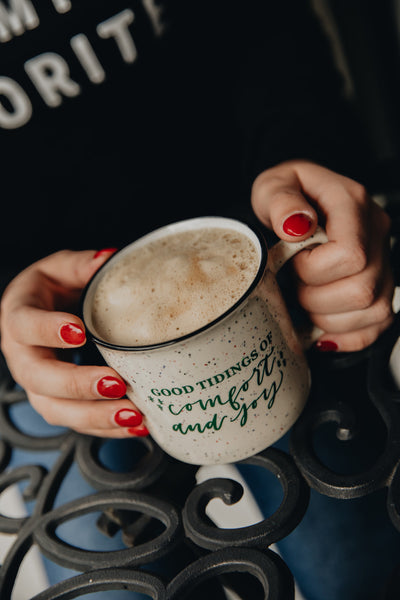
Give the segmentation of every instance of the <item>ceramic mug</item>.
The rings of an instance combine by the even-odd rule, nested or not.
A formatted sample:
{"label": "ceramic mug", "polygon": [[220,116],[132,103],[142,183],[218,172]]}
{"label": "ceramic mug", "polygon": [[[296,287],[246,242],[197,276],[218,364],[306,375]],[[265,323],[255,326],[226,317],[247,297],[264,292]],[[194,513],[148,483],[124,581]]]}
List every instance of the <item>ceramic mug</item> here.
{"label": "ceramic mug", "polygon": [[[310,374],[302,344],[291,320],[276,279],[276,274],[286,261],[304,248],[327,241],[322,229],[305,241],[290,243],[280,241],[268,250],[263,236],[245,223],[224,217],[200,217],[171,224],[156,230],[116,253],[102,266],[89,283],[83,296],[83,316],[87,331],[105,360],[127,382],[127,395],[144,415],[144,422],[152,437],[165,452],[183,462],[199,465],[235,462],[255,454],[270,446],[287,432],[302,412],[310,391]],[[207,325],[175,340],[143,346],[119,346],[99,337],[93,325],[91,309],[96,288],[103,275],[133,248],[175,233],[207,227],[228,229],[246,235],[257,248],[258,269],[253,281],[241,298],[227,311]]]}

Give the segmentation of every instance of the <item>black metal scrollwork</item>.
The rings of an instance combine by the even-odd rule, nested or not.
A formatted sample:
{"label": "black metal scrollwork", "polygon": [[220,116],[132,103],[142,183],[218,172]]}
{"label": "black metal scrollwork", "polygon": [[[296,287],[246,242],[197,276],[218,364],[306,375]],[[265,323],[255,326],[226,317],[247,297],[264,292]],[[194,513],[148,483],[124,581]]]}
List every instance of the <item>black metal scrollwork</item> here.
{"label": "black metal scrollwork", "polygon": [[[46,555],[56,562],[73,569],[82,570],[87,570],[95,568],[120,567],[143,565],[156,559],[173,549],[179,537],[180,529],[180,515],[172,506],[158,499],[141,493],[127,492],[122,489],[110,492],[100,492],[69,503],[49,512],[38,521],[35,528],[34,538]],[[165,530],[155,538],[138,546],[124,549],[107,552],[84,550],[74,547],[63,542],[56,536],[56,527],[67,520],[89,512],[106,510],[111,506],[116,510],[130,511],[148,515],[161,521],[165,526]]]}
{"label": "black metal scrollwork", "polygon": [[[325,390],[321,394],[317,381],[315,399],[311,398],[308,406],[294,427],[291,438],[291,453],[309,485],[321,493],[333,497],[345,499],[354,498],[367,495],[390,484],[400,459],[400,414],[394,400],[399,394],[394,390],[389,392],[385,387],[388,377],[388,361],[394,344],[399,335],[400,322],[398,314],[393,325],[367,352],[341,357],[332,358],[331,371],[334,379],[330,394],[324,381]],[[339,473],[323,464],[322,460],[318,457],[313,445],[313,433],[325,423],[335,423],[337,428],[336,436],[344,442],[360,434],[359,427],[363,427],[363,417],[354,413],[354,404],[357,399],[364,403],[364,408],[371,404],[376,408],[376,418],[385,429],[385,441],[380,455],[374,458],[371,465],[359,472]],[[352,378],[357,381],[358,388],[355,392],[351,385]],[[326,378],[327,367],[325,363],[323,371]],[[318,367],[313,371],[318,373]]]}
{"label": "black metal scrollwork", "polygon": [[153,575],[138,571],[119,568],[108,568],[90,571],[84,574],[69,579],[53,586],[49,589],[34,596],[33,600],[71,600],[82,595],[100,591],[123,590],[137,592],[148,595],[153,600],[166,600],[166,590],[164,585],[160,579]]}
{"label": "black metal scrollwork", "polygon": [[126,473],[114,472],[104,466],[99,459],[99,450],[104,441],[99,438],[93,438],[86,436],[80,436],[77,442],[76,451],[76,460],[82,474],[89,483],[96,489],[111,489],[117,487],[120,489],[131,489],[138,490],[146,488],[157,480],[165,468],[165,454],[151,438],[138,438],[137,443],[142,444],[146,451],[143,457],[135,465],[133,469]]}
{"label": "black metal scrollwork", "polygon": [[[179,574],[167,587],[167,600],[182,600],[192,597],[193,592],[199,584],[212,578],[231,573],[244,573],[252,575],[261,583],[265,600],[294,600],[294,585],[292,576],[286,565],[279,556],[271,551],[261,552],[257,550],[246,548],[228,548],[210,553],[197,560]],[[227,586],[229,590],[229,580]]]}
{"label": "black metal scrollwork", "polygon": [[275,513],[261,522],[250,526],[234,529],[220,529],[210,524],[204,513],[208,502],[214,497],[220,497],[227,505],[238,501],[241,496],[241,485],[235,481],[224,479],[211,479],[197,486],[191,493],[188,498],[183,511],[183,521],[186,534],[194,543],[203,548],[213,550],[229,546],[244,546],[262,549],[283,538],[295,528],[302,519],[307,508],[309,497],[309,489],[291,458],[286,454],[274,448],[270,448],[256,456],[243,460],[243,464],[258,465],[273,473],[279,480],[283,488],[284,494],[283,501]]}
{"label": "black metal scrollwork", "polygon": [[[218,496],[228,505],[240,500],[242,492],[239,483],[225,479],[213,479],[194,487],[194,470],[167,457],[150,439],[140,441],[143,452],[133,467],[125,472],[116,472],[102,463],[100,453],[105,441],[68,432],[47,437],[30,435],[20,430],[11,417],[11,407],[26,400],[24,392],[15,388],[3,361],[0,365],[0,494],[15,483],[25,482],[24,498],[35,504],[30,515],[19,517],[0,516],[0,532],[17,535],[0,568],[0,599],[10,600],[19,569],[30,548],[34,546],[56,563],[75,569],[81,574],[61,582],[38,594],[34,600],[69,600],[94,591],[125,590],[141,592],[157,600],[194,599],[202,585],[214,582],[217,587],[238,590],[240,586],[234,575],[254,580],[266,600],[292,600],[294,596],[292,575],[283,560],[268,548],[271,544],[284,538],[300,523],[307,509],[311,486],[323,494],[343,499],[364,496],[382,488],[387,488],[387,509],[394,526],[400,531],[400,394],[391,381],[388,365],[393,346],[400,335],[400,315],[391,327],[368,351],[334,358],[309,356],[314,377],[312,394],[308,406],[293,429],[291,441],[291,456],[273,447],[243,462],[267,469],[279,480],[283,489],[283,500],[273,515],[251,526],[234,529],[218,529],[204,513],[208,502]],[[382,440],[378,455],[372,457],[368,466],[350,473],[344,473],[325,463],[314,444],[314,437],[322,427],[334,425],[337,437],[344,446],[363,433],[363,411],[371,410],[374,435]],[[58,537],[57,528],[69,520],[92,512],[101,514],[98,524],[105,535],[113,535],[117,529],[121,529],[126,547],[115,551],[94,552],[70,545]],[[83,476],[97,492],[55,507],[55,500],[74,461],[78,466]],[[141,568],[159,557],[164,557],[181,547],[184,533],[187,541],[187,564],[179,566],[168,582]],[[32,453],[32,464],[9,469],[10,459],[15,448],[29,449]],[[48,471],[35,462],[35,451],[55,450],[58,458]],[[397,599],[400,582],[396,571],[386,586],[385,600]],[[153,534],[143,539],[143,531],[155,523]],[[243,599],[254,597],[249,586],[248,592],[241,590]],[[319,368],[318,361],[323,361],[323,369]]]}

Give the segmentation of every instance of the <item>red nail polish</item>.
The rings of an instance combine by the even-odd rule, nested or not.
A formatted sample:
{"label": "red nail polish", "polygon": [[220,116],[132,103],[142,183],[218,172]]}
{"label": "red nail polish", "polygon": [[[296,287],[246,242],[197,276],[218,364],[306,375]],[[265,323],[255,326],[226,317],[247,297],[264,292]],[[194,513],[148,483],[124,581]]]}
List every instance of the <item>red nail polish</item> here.
{"label": "red nail polish", "polygon": [[321,341],[316,342],[315,347],[321,352],[334,352],[338,350],[338,347],[336,343],[331,341],[325,340]]}
{"label": "red nail polish", "polygon": [[114,419],[116,424],[122,427],[135,427],[141,424],[143,419],[142,415],[138,412],[134,410],[130,409],[121,409],[115,414]]}
{"label": "red nail polish", "polygon": [[310,229],[312,222],[309,217],[305,214],[301,213],[297,213],[288,217],[284,222],[282,227],[284,232],[288,235],[299,237],[305,235]]}
{"label": "red nail polish", "polygon": [[130,428],[128,429],[128,433],[135,436],[142,437],[149,435],[149,432],[146,426],[142,424],[141,424],[136,427]]}
{"label": "red nail polish", "polygon": [[102,249],[96,252],[93,258],[93,259],[97,259],[98,257],[103,256],[106,254],[111,254],[117,251],[117,248],[104,248],[106,249]]}
{"label": "red nail polish", "polygon": [[69,344],[76,345],[80,345],[85,341],[86,337],[84,330],[80,326],[73,323],[68,323],[61,326],[59,332],[61,339],[65,342]]}
{"label": "red nail polish", "polygon": [[114,399],[119,398],[126,393],[126,386],[124,382],[111,376],[106,376],[99,380],[97,384],[97,389],[100,394],[105,397]]}

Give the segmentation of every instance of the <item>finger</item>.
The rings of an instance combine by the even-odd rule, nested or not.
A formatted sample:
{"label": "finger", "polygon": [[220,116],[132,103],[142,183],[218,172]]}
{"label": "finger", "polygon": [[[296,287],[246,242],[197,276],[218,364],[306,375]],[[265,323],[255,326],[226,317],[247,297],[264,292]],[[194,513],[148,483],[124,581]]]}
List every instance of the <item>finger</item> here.
{"label": "finger", "polygon": [[373,202],[362,186],[352,183],[350,188],[343,189],[337,182],[326,187],[324,192],[318,200],[319,204],[326,216],[326,230],[329,241],[311,250],[304,250],[293,258],[293,265],[298,275],[302,280],[310,285],[322,285],[330,281],[334,281],[360,273],[366,268],[371,257],[375,255],[381,265],[383,256],[386,261],[389,249],[389,242],[390,220],[387,214]]}
{"label": "finger", "polygon": [[146,437],[150,434],[145,424],[143,424],[136,427],[111,429],[107,430],[103,429],[92,429],[84,430],[77,428],[74,430],[82,434],[105,438],[119,438]]}
{"label": "finger", "polygon": [[[69,313],[59,313],[53,312],[57,304],[66,303],[70,304],[79,297],[71,293],[71,289],[79,292],[93,274],[115,250],[107,249],[106,251],[95,253],[94,251],[80,252],[63,251],[52,255],[33,265],[24,271],[11,283],[2,297],[2,330],[18,341],[30,345],[38,345],[52,347],[65,347],[71,345],[81,345],[85,342],[84,327],[82,321]],[[64,286],[69,286],[69,290]]]}
{"label": "finger", "polygon": [[366,348],[376,341],[381,334],[385,331],[388,325],[387,323],[379,323],[365,328],[340,334],[323,334],[315,344],[315,348],[321,352],[329,351],[342,352],[356,352]]}
{"label": "finger", "polygon": [[112,439],[126,439],[136,437],[145,437],[150,434],[147,430],[143,434],[141,430],[136,432],[132,429],[120,429],[106,430],[95,430],[91,429],[86,431],[75,430],[79,433],[86,435],[103,438]]}
{"label": "finger", "polygon": [[329,334],[344,333],[351,331],[355,331],[372,326],[385,324],[386,328],[390,325],[393,319],[393,314],[389,303],[381,299],[366,310],[354,311],[344,313],[323,315],[319,314],[311,314],[309,315],[313,323],[320,329]]}
{"label": "finger", "polygon": [[126,384],[114,370],[108,367],[79,365],[58,360],[52,351],[47,349],[26,347],[22,355],[13,360],[13,375],[16,381],[26,389],[36,394],[54,397],[76,399],[120,398],[126,394]]}
{"label": "finger", "polygon": [[[119,425],[116,418],[120,411],[134,410],[134,406],[128,399],[114,400],[82,400],[78,401],[65,398],[58,398],[39,394],[29,391],[27,394],[32,405],[35,409],[50,425],[61,426],[77,430],[81,428],[83,430],[95,429],[97,430],[116,429]],[[141,423],[140,419],[137,424]]]}
{"label": "finger", "polygon": [[52,348],[80,347],[86,342],[85,326],[80,318],[72,314],[64,312],[53,312],[30,306],[23,305],[9,312],[7,322],[8,334],[17,342],[30,346],[40,346]]}
{"label": "finger", "polygon": [[377,265],[371,265],[367,270],[360,274],[320,286],[312,286],[298,283],[297,292],[299,303],[307,312],[321,315],[342,313],[367,309],[377,302],[382,302],[386,307],[382,307],[386,312],[391,310],[394,285],[392,274],[388,266],[381,272]]}
{"label": "finger", "polygon": [[[272,227],[279,237],[290,241],[284,230],[285,211],[294,207],[297,198],[299,212],[306,210],[304,202],[308,200],[316,207],[324,222],[329,242],[311,250],[304,250],[293,259],[294,266],[303,281],[313,285],[319,285],[328,281],[336,280],[362,271],[368,262],[369,247],[376,231],[387,235],[389,228],[389,219],[385,212],[375,205],[363,186],[354,181],[315,164],[305,161],[289,161],[262,173],[255,181],[252,192],[252,202],[255,213],[268,227]],[[316,219],[310,229],[311,235],[316,224]],[[370,231],[371,222],[375,231]],[[314,209],[308,202],[309,210]],[[289,210],[287,218],[291,217]]]}
{"label": "finger", "polygon": [[298,241],[306,238],[314,233],[318,219],[316,211],[305,197],[298,178],[292,168],[279,166],[263,173],[255,180],[252,190],[252,203],[253,209],[258,218],[269,228],[273,230],[281,239],[288,241]]}
{"label": "finger", "polygon": [[33,407],[50,425],[66,427],[81,433],[103,437],[121,437],[144,436],[148,434],[142,415],[131,401],[126,399],[110,401],[102,400],[95,400],[78,402],[67,399],[53,398],[28,392],[28,397]]}
{"label": "finger", "polygon": [[11,283],[4,292],[2,299],[2,313],[6,314],[22,306],[28,306],[51,310],[60,308],[59,303],[64,300],[65,296],[75,298],[88,282],[92,276],[111,254],[107,253],[99,253],[91,250],[81,252],[61,251],[51,255],[35,263],[20,273]]}
{"label": "finger", "polygon": [[91,250],[78,252],[66,250],[58,252],[42,259],[38,264],[41,271],[48,277],[58,282],[59,284],[68,288],[83,288],[94,274],[110,257],[116,251],[115,247],[98,251]]}
{"label": "finger", "polygon": [[[299,278],[309,285],[322,285],[361,273],[368,265],[369,256],[374,253],[382,257],[384,244],[386,240],[387,231],[383,230],[383,235],[374,236],[367,242],[368,226],[356,205],[338,199],[337,208],[343,215],[338,217],[334,227],[326,227],[329,240],[326,244],[319,245],[311,250],[305,249],[293,258],[293,266]],[[379,244],[379,249],[375,249]]]}

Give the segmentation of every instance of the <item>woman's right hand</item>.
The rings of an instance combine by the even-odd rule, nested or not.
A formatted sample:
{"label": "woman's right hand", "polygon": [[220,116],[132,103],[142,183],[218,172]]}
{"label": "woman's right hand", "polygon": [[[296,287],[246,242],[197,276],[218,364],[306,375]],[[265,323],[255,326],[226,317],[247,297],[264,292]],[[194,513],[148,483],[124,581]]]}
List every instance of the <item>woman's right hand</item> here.
{"label": "woman's right hand", "polygon": [[125,398],[126,385],[119,375],[108,366],[80,366],[66,361],[62,354],[65,349],[78,348],[86,343],[84,323],[73,312],[77,308],[81,292],[91,277],[112,253],[113,249],[102,251],[60,251],[36,262],[19,274],[9,285],[4,293],[1,304],[1,347],[14,380],[24,388],[33,407],[50,424],[64,426],[84,434],[112,438],[131,437],[135,435],[147,435],[148,431],[142,422],[142,416],[129,399]]}

